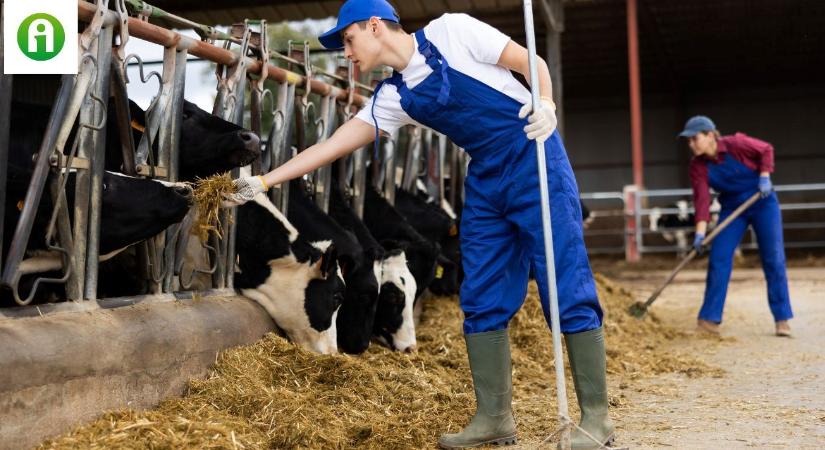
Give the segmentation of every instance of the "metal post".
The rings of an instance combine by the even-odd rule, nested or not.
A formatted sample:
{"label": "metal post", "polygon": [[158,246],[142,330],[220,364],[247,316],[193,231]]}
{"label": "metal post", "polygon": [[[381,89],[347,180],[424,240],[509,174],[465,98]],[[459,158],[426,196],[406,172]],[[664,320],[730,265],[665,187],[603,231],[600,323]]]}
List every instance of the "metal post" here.
{"label": "metal post", "polygon": [[382,145],[382,168],[381,172],[383,176],[383,196],[390,204],[394,205],[395,201],[395,164],[396,142],[392,137],[387,136]]}
{"label": "metal post", "polygon": [[637,18],[637,0],[627,0],[627,24],[628,46],[628,56],[630,91],[631,133],[633,168],[633,180],[635,185],[642,189],[644,185],[643,174],[642,124],[640,79]]}
{"label": "metal post", "polygon": [[[243,119],[244,97],[248,62],[246,57],[251,33],[247,20],[239,31],[242,36],[239,52],[241,57],[231,65],[217,64],[216,71],[218,82],[218,91],[213,110],[214,114],[226,120],[243,126]],[[231,287],[233,282],[234,266],[235,225],[236,207],[229,210],[222,210],[220,219],[225,233],[222,239],[218,242],[212,241],[218,250],[216,255],[217,261],[213,275],[213,287],[218,288]],[[223,47],[228,50],[233,42],[227,41]],[[238,177],[238,170],[232,170],[233,177]]]}
{"label": "metal post", "polygon": [[[185,87],[186,61],[188,52],[184,49],[175,52],[172,98],[166,115],[169,131],[164,136],[167,143],[167,157],[168,179],[171,183],[178,181],[179,163],[179,147]],[[163,283],[163,292],[169,292],[173,290],[173,280],[175,273],[175,263],[178,249],[177,240],[182,238],[179,234],[182,224],[172,224],[166,231],[165,249],[164,253],[165,265],[165,275]],[[185,248],[180,250],[185,251]]]}
{"label": "metal post", "polygon": [[627,262],[638,262],[640,258],[637,236],[637,229],[640,225],[637,221],[637,205],[638,187],[635,185],[626,185],[623,190],[625,222],[625,257]]}
{"label": "metal post", "polygon": [[562,74],[561,36],[564,30],[564,9],[563,0],[542,0],[540,4],[545,25],[546,33],[546,59],[550,73],[552,87],[552,91],[553,100],[556,106],[556,115],[558,120],[557,127],[560,134],[564,135],[563,81]]}
{"label": "metal post", "polygon": [[[324,212],[328,212],[329,202],[329,196],[331,181],[331,165],[326,165],[316,170],[315,183],[315,202]],[[318,138],[318,142],[322,142],[329,138],[336,124],[336,99],[331,96],[327,96],[322,99],[321,108],[321,129]]]}
{"label": "metal post", "polygon": [[449,160],[449,168],[450,180],[449,178],[450,193],[447,199],[450,205],[455,209],[457,204],[456,201],[460,199],[457,191],[461,185],[459,182],[461,167],[460,168],[461,157],[460,155],[461,149],[453,142],[451,149],[448,160]]}
{"label": "metal post", "polygon": [[[10,111],[12,96],[13,76],[3,74],[4,70],[4,66],[3,62],[4,56],[3,43],[0,39],[0,274],[2,274],[3,262],[3,237],[7,185],[8,156],[9,152],[9,133]],[[0,16],[0,36],[3,32],[2,23],[2,16]]]}
{"label": "metal post", "polygon": [[[551,216],[544,143],[537,141],[537,160],[538,164],[542,219],[547,275],[548,295],[551,312],[551,328],[553,340],[554,362],[556,378],[558,413],[562,428],[560,445],[564,449],[570,449],[569,418],[565,383],[564,364],[561,343],[561,337],[558,296],[556,281],[554,251],[552,237]],[[524,0],[525,32],[527,41],[533,111],[537,110],[540,104],[540,91],[538,73],[532,4],[532,0]]]}
{"label": "metal post", "polygon": [[[291,145],[293,126],[293,120],[295,113],[295,85],[283,81],[278,88],[277,107],[273,120],[273,125],[267,145],[267,151],[269,152],[273,169],[280,166],[292,157]],[[275,205],[283,214],[287,215],[289,192],[289,183],[284,183],[273,187],[270,192],[270,198]]]}
{"label": "metal post", "polygon": [[113,104],[116,113],[119,135],[122,147],[123,165],[122,169],[125,174],[134,176],[136,174],[135,157],[135,146],[132,131],[130,124],[131,120],[125,74],[121,59],[114,54],[110,65],[112,72],[110,89],[112,92]]}
{"label": "metal post", "polygon": [[353,170],[352,191],[351,206],[359,218],[363,219],[365,198],[366,178],[366,161],[367,155],[371,150],[372,146],[368,146],[357,149],[353,154]]}
{"label": "metal post", "polygon": [[53,150],[58,137],[59,127],[67,112],[75,83],[75,75],[62,75],[61,84],[47,124],[46,132],[40,146],[23,208],[15,230],[3,272],[2,283],[9,287],[15,278],[18,267],[23,258],[30,236],[37,208],[40,202],[48,173],[49,167],[49,156]]}
{"label": "metal post", "polygon": [[[77,169],[76,174],[75,202],[73,206],[74,228],[73,243],[74,241],[72,278],[76,279],[76,284],[78,289],[77,296],[73,293],[67,295],[69,299],[78,300],[85,298],[86,268],[89,240],[89,214],[91,203],[91,165],[86,169]],[[93,128],[99,121],[96,112],[98,106],[95,100],[89,95],[84,99],[80,113],[78,133],[79,141],[76,158],[83,160],[91,161],[96,149],[95,137],[98,133]],[[91,42],[90,53],[99,55],[100,40],[96,39]],[[98,80],[96,79],[90,90],[90,94],[95,93]],[[93,70],[99,72],[98,63]]]}
{"label": "metal post", "polygon": [[103,124],[102,128],[94,131],[92,138],[92,149],[90,164],[90,194],[88,216],[88,237],[86,261],[86,274],[84,287],[86,299],[97,299],[99,250],[101,210],[102,205],[103,176],[105,168],[106,138],[106,123],[110,81],[110,64],[114,26],[110,24],[104,24],[98,37],[97,68],[97,75],[95,84],[92,90],[93,95],[104,103],[94,102],[93,116],[95,120],[95,125]]}
{"label": "metal post", "polygon": [[429,195],[436,203],[440,205],[443,198],[443,181],[444,177],[443,175],[444,159],[446,151],[447,139],[446,135],[440,134],[437,135],[437,142],[427,148],[427,163],[426,186]]}
{"label": "metal post", "polygon": [[418,127],[410,127],[409,132],[409,138],[405,158],[401,188],[409,192],[414,192],[416,182],[418,175],[418,167],[420,159],[422,143],[422,130]]}

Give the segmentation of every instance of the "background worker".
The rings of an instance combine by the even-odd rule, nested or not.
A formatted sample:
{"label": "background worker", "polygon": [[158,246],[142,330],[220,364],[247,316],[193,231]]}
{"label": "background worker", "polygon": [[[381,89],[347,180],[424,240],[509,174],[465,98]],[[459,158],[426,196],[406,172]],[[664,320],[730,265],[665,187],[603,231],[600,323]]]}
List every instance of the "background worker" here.
{"label": "background worker", "polygon": [[739,133],[729,136],[721,136],[713,122],[706,116],[694,116],[688,120],[680,136],[686,138],[694,156],[690,162],[689,171],[694,197],[696,228],[694,247],[699,252],[707,229],[710,203],[709,186],[718,192],[721,205],[719,223],[756,192],[761,192],[762,198],[734,220],[717,235],[711,246],[704,301],[699,313],[697,325],[700,331],[718,334],[731,273],[734,253],[748,226],[752,226],[756,234],[761,261],[767,282],[769,306],[775,321],[776,336],[790,336],[789,320],[793,315],[790,304],[786,272],[781,213],[777,197],[772,188],[770,174],[774,169],[774,150],[771,144]]}
{"label": "background worker", "polygon": [[[613,426],[609,418],[605,371],[605,351],[601,324],[602,314],[583,240],[578,190],[561,138],[555,130],[556,122],[549,71],[545,62],[539,59],[540,109],[531,113],[531,93],[512,76],[511,69],[529,80],[528,51],[497,30],[465,14],[445,14],[411,36],[402,30],[395,10],[385,0],[349,0],[340,8],[337,25],[319,38],[323,46],[333,49],[341,48],[363,73],[381,65],[391,66],[395,73],[376,87],[373,97],[354,119],[343,124],[328,140],[312,146],[265,176],[236,179],[238,191],[231,199],[237,203],[247,201],[272,186],[303,175],[378,139],[379,131],[394,135],[402,125],[421,124],[444,134],[470,154],[461,229],[462,256],[465,275],[459,300],[465,315],[464,331],[477,402],[477,412],[463,432],[443,435],[438,442],[442,448],[463,448],[489,444],[515,444],[516,428],[511,408],[512,390],[508,324],[525,300],[530,268],[534,268],[546,319],[549,323],[549,304],[543,243],[536,147],[536,140],[546,143],[554,246],[561,321],[582,415],[581,426],[603,444],[612,440]],[[600,446],[577,430],[572,434],[573,448],[596,448]]]}

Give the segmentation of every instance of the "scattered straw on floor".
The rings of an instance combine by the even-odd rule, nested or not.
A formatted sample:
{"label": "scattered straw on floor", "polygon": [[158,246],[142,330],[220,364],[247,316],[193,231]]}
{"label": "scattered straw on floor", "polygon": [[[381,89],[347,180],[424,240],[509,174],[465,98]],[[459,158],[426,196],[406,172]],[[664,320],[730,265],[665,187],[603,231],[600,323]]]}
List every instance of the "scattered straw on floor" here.
{"label": "scattered straw on floor", "polygon": [[[192,381],[184,398],[167,400],[153,411],[139,412],[127,410],[108,413],[96,421],[40,446],[45,449],[109,448],[244,449],[273,448],[346,448],[391,449],[432,447],[440,432],[459,430],[474,412],[474,398],[461,327],[462,315],[454,298],[429,299],[418,334],[418,353],[410,355],[392,352],[374,345],[366,354],[356,357],[343,355],[323,356],[309,353],[272,334],[253,345],[227,350],[220,355],[208,379]],[[620,408],[626,401],[617,386],[631,385],[642,376],[674,371],[693,376],[718,374],[717,370],[691,357],[672,355],[659,347],[683,336],[659,323],[652,314],[640,321],[625,314],[633,299],[630,294],[601,276],[596,279],[604,308],[611,404]],[[540,440],[554,431],[556,409],[551,340],[533,285],[524,306],[511,325],[511,339],[514,367],[514,406],[521,436]],[[573,387],[568,375],[568,393],[572,416],[577,417]]]}
{"label": "scattered straw on floor", "polygon": [[194,184],[194,198],[198,213],[197,219],[192,232],[198,236],[202,242],[207,242],[209,233],[214,230],[220,237],[223,232],[220,217],[222,199],[225,194],[230,194],[235,192],[235,187],[232,178],[228,172],[221,175],[217,175],[204,179],[198,178]]}

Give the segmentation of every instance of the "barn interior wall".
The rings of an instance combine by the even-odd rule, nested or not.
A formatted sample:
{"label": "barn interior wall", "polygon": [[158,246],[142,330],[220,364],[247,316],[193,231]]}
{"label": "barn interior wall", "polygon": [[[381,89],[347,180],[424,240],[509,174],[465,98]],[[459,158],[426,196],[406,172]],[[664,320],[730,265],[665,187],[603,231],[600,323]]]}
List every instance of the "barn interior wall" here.
{"label": "barn interior wall", "polygon": [[[653,189],[689,188],[687,167],[690,155],[686,144],[674,138],[687,118],[695,114],[705,114],[713,119],[724,136],[739,131],[772,143],[775,147],[777,168],[773,178],[776,184],[817,183],[825,182],[825,144],[822,139],[821,132],[825,119],[825,87],[807,86],[696,92],[678,99],[664,99],[651,96],[645,103],[643,111],[644,178],[646,187]],[[565,144],[582,192],[616,191],[632,182],[629,109],[615,101],[583,106],[573,98],[566,102]]]}

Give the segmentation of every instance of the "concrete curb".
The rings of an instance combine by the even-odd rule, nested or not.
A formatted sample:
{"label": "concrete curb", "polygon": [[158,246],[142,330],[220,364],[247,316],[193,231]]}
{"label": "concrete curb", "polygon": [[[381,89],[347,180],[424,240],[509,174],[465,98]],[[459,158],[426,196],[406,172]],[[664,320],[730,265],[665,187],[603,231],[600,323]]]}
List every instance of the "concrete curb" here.
{"label": "concrete curb", "polygon": [[274,323],[265,311],[252,301],[238,296],[208,297],[198,300],[150,302],[118,308],[56,313],[44,316],[0,320],[0,374],[4,375],[0,388],[0,449],[31,448],[46,438],[60,434],[109,410],[120,408],[151,408],[165,398],[180,395],[188,379],[204,377],[220,350],[254,342],[275,329]]}

